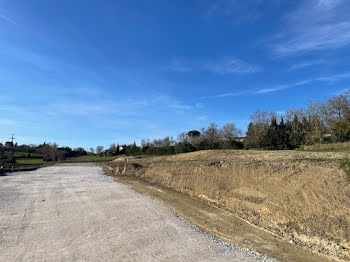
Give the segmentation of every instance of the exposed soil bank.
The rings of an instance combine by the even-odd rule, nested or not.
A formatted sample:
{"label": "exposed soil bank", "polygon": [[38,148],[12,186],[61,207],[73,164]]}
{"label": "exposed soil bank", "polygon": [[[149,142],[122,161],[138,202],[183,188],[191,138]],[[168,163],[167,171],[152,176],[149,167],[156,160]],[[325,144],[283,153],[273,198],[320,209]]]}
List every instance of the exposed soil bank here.
{"label": "exposed soil bank", "polygon": [[[271,152],[243,151],[201,151],[201,152],[133,161],[129,162],[124,175],[132,177],[137,177],[149,182],[190,195],[216,205],[255,225],[298,245],[306,248],[317,254],[327,255],[329,258],[347,261],[350,260],[350,186],[346,180],[345,175],[338,167],[340,159],[348,157],[349,153],[320,153],[285,151]],[[112,163],[113,172],[117,171],[119,163]],[[119,167],[119,175],[121,174],[123,167]]]}
{"label": "exposed soil bank", "polygon": [[234,246],[226,246],[223,242],[218,242],[195,229],[192,225],[176,216],[172,211],[157,201],[133,191],[127,186],[114,182],[112,178],[105,175],[100,167],[89,165],[66,165],[47,167],[31,172],[19,172],[0,178],[0,261],[93,261],[216,261],[242,261],[246,262],[271,261],[263,256]]}

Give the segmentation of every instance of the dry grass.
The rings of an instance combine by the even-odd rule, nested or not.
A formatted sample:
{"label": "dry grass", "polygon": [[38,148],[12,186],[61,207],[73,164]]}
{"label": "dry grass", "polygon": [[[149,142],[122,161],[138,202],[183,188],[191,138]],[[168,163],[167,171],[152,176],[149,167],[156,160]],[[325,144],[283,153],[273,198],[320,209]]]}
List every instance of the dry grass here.
{"label": "dry grass", "polygon": [[324,144],[318,144],[306,146],[303,148],[308,151],[325,151],[344,152],[350,152],[350,142],[342,142],[342,143]]}
{"label": "dry grass", "polygon": [[350,186],[347,182],[345,174],[339,168],[339,160],[348,157],[348,153],[297,152],[293,151],[222,151],[205,151],[166,157],[159,157],[151,159],[138,160],[137,165],[132,163],[128,165],[126,175],[139,177],[146,181],[170,188],[213,203],[233,213],[255,225],[266,229],[301,246],[307,247],[316,253],[324,254],[334,258],[350,260]]}

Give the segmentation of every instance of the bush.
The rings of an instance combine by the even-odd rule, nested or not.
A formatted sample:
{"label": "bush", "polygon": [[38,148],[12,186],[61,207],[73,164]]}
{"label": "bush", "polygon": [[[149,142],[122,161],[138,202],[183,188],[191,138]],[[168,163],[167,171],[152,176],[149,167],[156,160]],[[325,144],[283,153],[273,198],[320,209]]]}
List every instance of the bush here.
{"label": "bush", "polygon": [[303,145],[301,145],[297,147],[296,150],[299,151],[305,151],[305,146]]}
{"label": "bush", "polygon": [[347,177],[347,180],[350,184],[350,159],[342,159],[340,162],[340,168],[343,169],[343,170],[345,173]]}

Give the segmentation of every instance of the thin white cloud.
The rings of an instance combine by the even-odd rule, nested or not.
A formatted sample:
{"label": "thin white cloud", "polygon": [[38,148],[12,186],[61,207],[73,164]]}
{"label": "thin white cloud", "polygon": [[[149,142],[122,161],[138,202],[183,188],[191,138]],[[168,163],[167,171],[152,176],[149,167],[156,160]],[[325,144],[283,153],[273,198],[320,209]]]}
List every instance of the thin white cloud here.
{"label": "thin white cloud", "polygon": [[235,97],[241,96],[244,95],[259,95],[271,93],[288,89],[299,86],[305,85],[312,82],[312,80],[305,80],[290,84],[279,85],[274,87],[269,88],[265,88],[248,90],[233,92],[224,93],[213,96],[216,98]]}
{"label": "thin white cloud", "polygon": [[78,102],[72,103],[74,102],[70,103],[58,103],[53,105],[54,112],[63,114],[72,115],[87,115],[85,116],[99,114],[108,112],[108,107],[102,102],[98,103]]}
{"label": "thin white cloud", "polygon": [[[285,84],[272,87],[268,88],[254,89],[242,91],[224,93],[213,96],[210,98],[216,98],[235,97],[245,95],[261,95],[280,91],[292,88],[306,85],[310,84],[314,82],[327,82],[331,84],[335,82],[347,79],[350,79],[350,72],[346,72],[344,73],[319,77],[311,79],[308,79],[289,84]],[[205,98],[209,98],[207,97],[202,97]]]}
{"label": "thin white cloud", "polygon": [[204,115],[202,116],[200,116],[196,119],[199,121],[207,121],[208,119],[208,117]]}
{"label": "thin white cloud", "polygon": [[253,21],[260,17],[261,13],[261,10],[259,10],[263,1],[261,0],[247,0],[243,1],[237,0],[217,0],[210,4],[207,13],[208,17],[218,16],[235,17],[234,22],[249,21]]}
{"label": "thin white cloud", "polygon": [[280,36],[279,40],[272,45],[275,53],[281,56],[286,56],[302,54],[308,52],[326,50],[332,50],[344,47],[350,44],[350,15],[349,17],[350,7],[347,1],[343,0],[314,0],[310,1],[304,1],[302,5],[296,10],[287,16],[285,21],[284,32]]}
{"label": "thin white cloud", "polygon": [[308,84],[312,82],[312,80],[302,80],[304,81],[297,82],[295,83],[282,85],[270,88],[266,88],[258,90],[253,93],[257,94],[263,94],[270,93],[283,90]]}
{"label": "thin white cloud", "polygon": [[165,95],[161,95],[159,96],[153,97],[150,102],[149,105],[158,107],[157,106],[159,105],[164,106],[162,107],[173,109],[177,111],[177,112],[181,112],[192,109],[194,107],[191,105],[185,104],[169,96]]}
{"label": "thin white cloud", "polygon": [[155,96],[150,96],[146,98],[139,99],[135,98],[124,100],[114,99],[116,100],[108,99],[109,100],[104,99],[80,98],[74,101],[61,100],[47,106],[46,111],[48,115],[56,116],[59,115],[83,116],[87,117],[100,116],[136,116],[143,114],[147,110],[157,111],[160,110],[162,111],[167,110],[170,112],[181,113],[198,107],[195,105],[186,104],[178,100],[167,95],[157,95]]}
{"label": "thin white cloud", "polygon": [[195,108],[200,109],[204,108],[206,106],[202,103],[198,102],[195,104]]}
{"label": "thin white cloud", "polygon": [[8,16],[4,14],[0,13],[0,20],[2,20],[9,23],[14,24],[12,25],[17,25],[17,23],[12,19]]}
{"label": "thin white cloud", "polygon": [[344,73],[332,75],[323,77],[319,77],[314,80],[320,81],[329,82],[334,82],[339,81],[341,80],[350,78],[350,72],[346,72],[348,73]]}
{"label": "thin white cloud", "polygon": [[244,22],[254,22],[260,19],[264,15],[264,11],[274,8],[280,5],[281,1],[279,0],[271,0],[267,1],[261,0],[216,0],[214,1],[208,1],[209,3],[208,5],[204,0],[203,3],[207,4],[206,13],[206,17],[210,19],[221,18],[229,18],[233,24],[238,24]]}
{"label": "thin white cloud", "polygon": [[245,91],[230,92],[219,94],[214,97],[220,98],[231,97],[241,96],[242,95],[249,94],[252,92],[248,90],[243,90]]}
{"label": "thin white cloud", "polygon": [[301,81],[295,83],[282,85],[270,88],[266,88],[258,90],[251,93],[259,94],[263,94],[275,92],[292,88],[294,87],[303,86],[317,81],[322,82],[327,82],[332,83],[338,81],[339,81],[350,78],[350,71],[346,73],[338,74],[310,79],[305,80]]}
{"label": "thin white cloud", "polygon": [[61,64],[56,61],[56,59],[54,59],[46,55],[37,53],[31,50],[23,48],[12,46],[1,44],[0,47],[0,55],[10,57],[11,59],[19,61],[25,64],[30,65],[45,71],[55,71]]}
{"label": "thin white cloud", "polygon": [[318,0],[316,4],[316,7],[319,8],[323,9],[330,10],[334,9],[341,1],[342,0]]}
{"label": "thin white cloud", "polygon": [[260,67],[256,65],[250,64],[242,60],[235,58],[225,58],[227,59],[222,59],[221,61],[214,63],[208,63],[203,66],[203,69],[214,73],[223,75],[230,74],[248,74],[255,73],[261,71]]}
{"label": "thin white cloud", "polygon": [[327,63],[326,62],[325,60],[311,60],[309,61],[303,61],[295,64],[291,66],[290,67],[288,70],[289,72],[292,71],[303,69],[309,67],[315,66],[323,64]]}
{"label": "thin white cloud", "polygon": [[203,71],[210,72],[214,74],[224,75],[231,74],[250,74],[255,73],[261,71],[261,66],[255,65],[234,57],[227,57],[219,60],[211,61],[191,61],[187,59],[181,58],[177,58],[173,59],[169,66],[167,68],[168,70],[178,72],[198,72]]}
{"label": "thin white cloud", "polygon": [[184,59],[182,58],[173,58],[173,59],[170,64],[166,67],[169,71],[184,72],[189,72],[194,71],[194,67]]}

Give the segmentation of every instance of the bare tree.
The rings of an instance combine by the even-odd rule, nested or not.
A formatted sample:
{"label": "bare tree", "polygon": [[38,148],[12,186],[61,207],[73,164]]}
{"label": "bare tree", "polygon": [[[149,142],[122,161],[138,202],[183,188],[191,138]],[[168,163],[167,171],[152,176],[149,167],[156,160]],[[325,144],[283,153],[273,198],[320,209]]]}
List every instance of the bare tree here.
{"label": "bare tree", "polygon": [[166,147],[170,147],[171,145],[171,140],[169,136],[167,137],[165,137],[162,141],[161,146]]}
{"label": "bare tree", "polygon": [[309,134],[308,135],[308,143],[318,142],[322,142],[323,140],[324,135],[326,132],[325,122],[326,118],[324,105],[322,103],[318,102],[313,102],[308,105],[307,112],[309,120],[310,127],[311,129]]}
{"label": "bare tree", "polygon": [[349,93],[345,93],[347,94],[331,97],[324,105],[324,109],[326,117],[326,122],[327,126],[330,130],[330,133],[334,139],[336,141],[340,142],[348,140],[350,133],[350,108]]}
{"label": "bare tree", "polygon": [[180,133],[177,139],[178,142],[181,143],[188,143],[190,139],[189,138],[186,132],[181,132],[183,133]]}
{"label": "bare tree", "polygon": [[325,104],[327,116],[327,118],[331,118],[337,120],[343,120],[347,117],[349,116],[350,109],[350,105],[348,96],[346,95],[338,95],[340,96],[335,96],[329,99]]}
{"label": "bare tree", "polygon": [[291,109],[286,111],[285,119],[286,121],[293,122],[295,118],[296,115],[298,120],[299,118],[300,122],[306,115],[305,109],[301,108],[302,109],[297,109],[295,110]]}
{"label": "bare tree", "polygon": [[41,150],[43,155],[44,160],[47,161],[57,161],[58,159],[58,145],[56,143],[50,144],[52,143],[45,144],[45,142]]}
{"label": "bare tree", "polygon": [[94,148],[90,148],[89,150],[91,154],[94,154],[95,150]]}
{"label": "bare tree", "polygon": [[96,149],[96,153],[98,154],[102,153],[102,152],[104,148],[103,146],[97,146]]}
{"label": "bare tree", "polygon": [[255,142],[258,147],[260,146],[260,143],[265,135],[266,135],[272,120],[277,118],[275,112],[256,111],[251,117],[251,122],[252,124],[249,131],[250,131],[250,135],[255,137]]}
{"label": "bare tree", "polygon": [[218,148],[221,141],[220,138],[220,133],[218,127],[216,123],[211,123],[207,129],[202,129],[202,133],[204,138],[207,139],[208,142],[210,147],[213,148]]}
{"label": "bare tree", "polygon": [[145,147],[150,145],[150,143],[149,139],[145,140],[146,139],[142,139],[141,142],[141,147],[144,148],[145,148]]}
{"label": "bare tree", "polygon": [[229,123],[224,126],[223,127],[220,132],[221,136],[224,141],[231,141],[236,137],[240,136],[241,135],[241,131],[238,129],[236,127],[233,123]]}
{"label": "bare tree", "polygon": [[154,147],[161,147],[162,145],[162,140],[160,139],[154,139],[153,142]]}
{"label": "bare tree", "polygon": [[108,154],[112,155],[116,155],[117,153],[117,147],[115,143],[114,143],[112,144],[111,144],[108,150]]}
{"label": "bare tree", "polygon": [[277,119],[276,113],[275,112],[257,111],[251,116],[251,121],[255,126],[258,130],[263,131],[267,130],[273,118]]}

